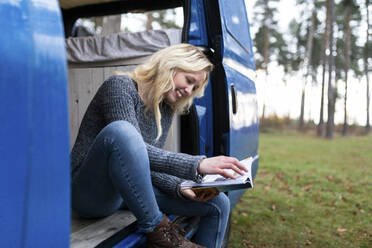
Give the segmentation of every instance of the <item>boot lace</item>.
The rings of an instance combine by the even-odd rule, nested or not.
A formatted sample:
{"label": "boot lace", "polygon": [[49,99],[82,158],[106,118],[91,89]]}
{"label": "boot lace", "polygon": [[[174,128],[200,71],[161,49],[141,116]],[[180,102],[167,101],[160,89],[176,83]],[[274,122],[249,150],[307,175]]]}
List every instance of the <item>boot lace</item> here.
{"label": "boot lace", "polygon": [[185,236],[186,234],[186,232],[181,225],[175,223],[171,223],[170,225],[172,229],[175,229],[180,235]]}
{"label": "boot lace", "polygon": [[165,228],[161,231],[163,231],[163,237],[171,243],[177,247],[181,247],[183,239],[183,238],[175,229],[170,226],[167,228]]}

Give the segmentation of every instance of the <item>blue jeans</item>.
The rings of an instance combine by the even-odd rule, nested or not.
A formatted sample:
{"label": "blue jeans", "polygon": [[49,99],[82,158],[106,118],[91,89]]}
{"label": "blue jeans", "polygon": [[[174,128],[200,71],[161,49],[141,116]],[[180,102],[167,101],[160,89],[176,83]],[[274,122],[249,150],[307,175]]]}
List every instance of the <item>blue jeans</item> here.
{"label": "blue jeans", "polygon": [[131,124],[125,121],[115,121],[106,126],[97,136],[88,153],[79,171],[72,180],[72,190],[71,195],[72,209],[82,216],[87,218],[104,217],[112,214],[124,204],[133,212],[137,219],[139,229],[145,232],[151,232],[160,222],[162,218],[162,211],[168,214],[172,214],[188,216],[201,216],[201,222],[196,237],[196,242],[207,247],[220,247],[224,235],[229,214],[230,203],[226,195],[222,193],[217,197],[205,203],[178,199],[168,196],[152,186],[151,181],[149,161],[146,147],[141,135]]}

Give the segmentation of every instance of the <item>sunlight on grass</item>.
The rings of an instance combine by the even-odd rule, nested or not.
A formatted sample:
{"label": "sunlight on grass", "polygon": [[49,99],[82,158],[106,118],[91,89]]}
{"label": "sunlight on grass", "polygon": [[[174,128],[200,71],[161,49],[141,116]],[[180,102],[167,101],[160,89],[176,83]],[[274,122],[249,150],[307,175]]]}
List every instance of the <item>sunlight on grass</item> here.
{"label": "sunlight on grass", "polygon": [[260,157],[260,165],[253,190],[248,190],[233,212],[232,227],[229,248],[242,247],[361,247],[372,247],[372,199],[371,195],[372,187],[372,136],[356,137],[338,137],[331,141],[293,132],[279,133],[273,133],[261,134],[259,151]]}

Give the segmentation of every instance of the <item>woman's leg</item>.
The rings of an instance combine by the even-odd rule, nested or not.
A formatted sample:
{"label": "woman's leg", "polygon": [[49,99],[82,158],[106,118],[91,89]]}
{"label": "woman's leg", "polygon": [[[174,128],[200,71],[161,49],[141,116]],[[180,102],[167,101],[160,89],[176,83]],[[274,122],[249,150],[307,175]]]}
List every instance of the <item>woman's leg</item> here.
{"label": "woman's leg", "polygon": [[225,233],[230,211],[230,203],[228,197],[223,193],[221,193],[216,197],[206,202],[199,202],[188,200],[181,200],[173,198],[163,193],[155,187],[154,192],[159,206],[162,211],[168,214],[173,214],[187,216],[200,216],[201,218],[195,240],[199,244],[211,248],[217,248],[221,247],[223,238]]}
{"label": "woman's leg", "polygon": [[129,122],[123,121],[117,121],[109,124],[99,133],[90,149],[82,167],[72,180],[72,208],[84,217],[101,217],[109,215],[113,213],[119,209],[124,200],[126,205],[133,213],[137,217],[139,228],[143,231],[150,232],[159,224],[162,219],[162,214],[160,211],[155,198],[151,182],[149,162],[146,147],[141,135],[138,132]]}

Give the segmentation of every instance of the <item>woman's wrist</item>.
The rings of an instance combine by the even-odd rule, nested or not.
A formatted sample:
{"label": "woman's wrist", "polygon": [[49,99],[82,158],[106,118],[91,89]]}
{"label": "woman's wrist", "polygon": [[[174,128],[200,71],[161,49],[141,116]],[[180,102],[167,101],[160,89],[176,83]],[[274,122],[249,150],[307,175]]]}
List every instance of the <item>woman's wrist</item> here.
{"label": "woman's wrist", "polygon": [[201,159],[196,169],[196,173],[195,177],[197,182],[201,182],[202,178],[204,177],[204,174],[200,172],[200,166],[202,162],[203,162],[205,158],[204,158],[202,159]]}

